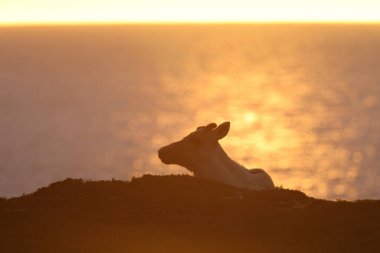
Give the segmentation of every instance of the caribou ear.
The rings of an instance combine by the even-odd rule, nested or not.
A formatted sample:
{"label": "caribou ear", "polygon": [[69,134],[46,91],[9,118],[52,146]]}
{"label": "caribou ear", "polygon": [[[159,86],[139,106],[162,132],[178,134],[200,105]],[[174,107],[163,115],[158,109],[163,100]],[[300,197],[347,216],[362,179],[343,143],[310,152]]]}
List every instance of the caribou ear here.
{"label": "caribou ear", "polygon": [[217,128],[213,130],[215,136],[217,140],[219,140],[223,138],[228,134],[230,127],[230,122],[225,122],[221,124],[217,127]]}
{"label": "caribou ear", "polygon": [[196,129],[197,131],[205,129],[206,130],[212,130],[216,128],[218,126],[214,123],[211,123],[206,126],[201,126]]}
{"label": "caribou ear", "polygon": [[208,130],[212,130],[216,128],[217,126],[217,124],[215,123],[211,123],[207,125],[206,128]]}

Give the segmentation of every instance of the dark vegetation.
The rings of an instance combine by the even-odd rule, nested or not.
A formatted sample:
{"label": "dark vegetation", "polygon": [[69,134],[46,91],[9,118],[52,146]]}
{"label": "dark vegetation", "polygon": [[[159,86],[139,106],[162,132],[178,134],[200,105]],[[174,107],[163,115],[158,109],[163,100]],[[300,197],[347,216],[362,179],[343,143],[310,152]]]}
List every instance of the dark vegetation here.
{"label": "dark vegetation", "polygon": [[129,182],[117,181],[98,181],[94,182],[75,179],[69,179],[55,183],[32,194],[10,199],[0,199],[0,252],[158,252],[304,252],[378,252],[380,248],[380,201],[367,200],[354,202],[336,201],[328,201],[311,198],[298,191],[280,189],[258,192],[240,189],[188,176],[151,176],[147,175]]}

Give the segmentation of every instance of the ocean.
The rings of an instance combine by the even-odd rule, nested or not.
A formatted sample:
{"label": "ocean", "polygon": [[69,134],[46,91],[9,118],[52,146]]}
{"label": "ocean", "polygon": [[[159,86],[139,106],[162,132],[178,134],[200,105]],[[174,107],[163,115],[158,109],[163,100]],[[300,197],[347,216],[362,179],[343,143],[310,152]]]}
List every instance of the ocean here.
{"label": "ocean", "polygon": [[189,173],[183,167],[162,165],[157,156],[157,148],[180,139],[198,127],[213,122],[231,121],[231,131],[220,143],[232,158],[248,168],[263,168],[270,174],[277,186],[300,190],[313,197],[351,200],[380,197],[380,25],[296,24],[244,24],[238,25],[135,25],[99,26],[0,27],[0,196],[9,197],[30,193],[55,181],[67,178],[83,178],[88,180],[113,179],[126,180],[146,174],[180,174]]}

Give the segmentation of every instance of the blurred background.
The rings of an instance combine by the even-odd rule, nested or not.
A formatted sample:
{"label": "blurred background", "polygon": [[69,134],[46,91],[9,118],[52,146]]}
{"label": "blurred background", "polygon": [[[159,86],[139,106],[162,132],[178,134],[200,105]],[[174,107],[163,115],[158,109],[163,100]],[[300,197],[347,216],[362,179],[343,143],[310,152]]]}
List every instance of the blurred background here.
{"label": "blurred background", "polygon": [[69,177],[91,179],[118,179],[125,180],[148,173],[157,174],[188,173],[183,167],[161,165],[156,153],[159,147],[180,139],[201,125],[231,121],[230,134],[220,142],[231,157],[248,168],[264,168],[272,177],[276,185],[303,191],[311,196],[330,199],[380,198],[380,100],[380,25],[273,24],[237,25],[132,25],[116,26],[0,27],[0,196],[9,197],[31,192],[54,181]]}

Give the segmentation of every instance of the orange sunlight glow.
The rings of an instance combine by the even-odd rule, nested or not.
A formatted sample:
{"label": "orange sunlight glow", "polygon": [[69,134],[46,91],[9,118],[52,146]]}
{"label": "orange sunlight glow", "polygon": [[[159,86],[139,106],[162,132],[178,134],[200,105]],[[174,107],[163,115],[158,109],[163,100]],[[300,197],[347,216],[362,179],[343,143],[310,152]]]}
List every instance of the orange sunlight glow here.
{"label": "orange sunlight glow", "polygon": [[380,22],[380,0],[312,0],[308,1],[302,0],[236,0],[232,1],[200,0],[82,0],[67,0],[63,1],[57,0],[1,0],[0,5],[0,25],[23,25],[46,24],[67,24],[110,23],[197,23],[204,22],[208,23],[219,22],[326,22]]}

